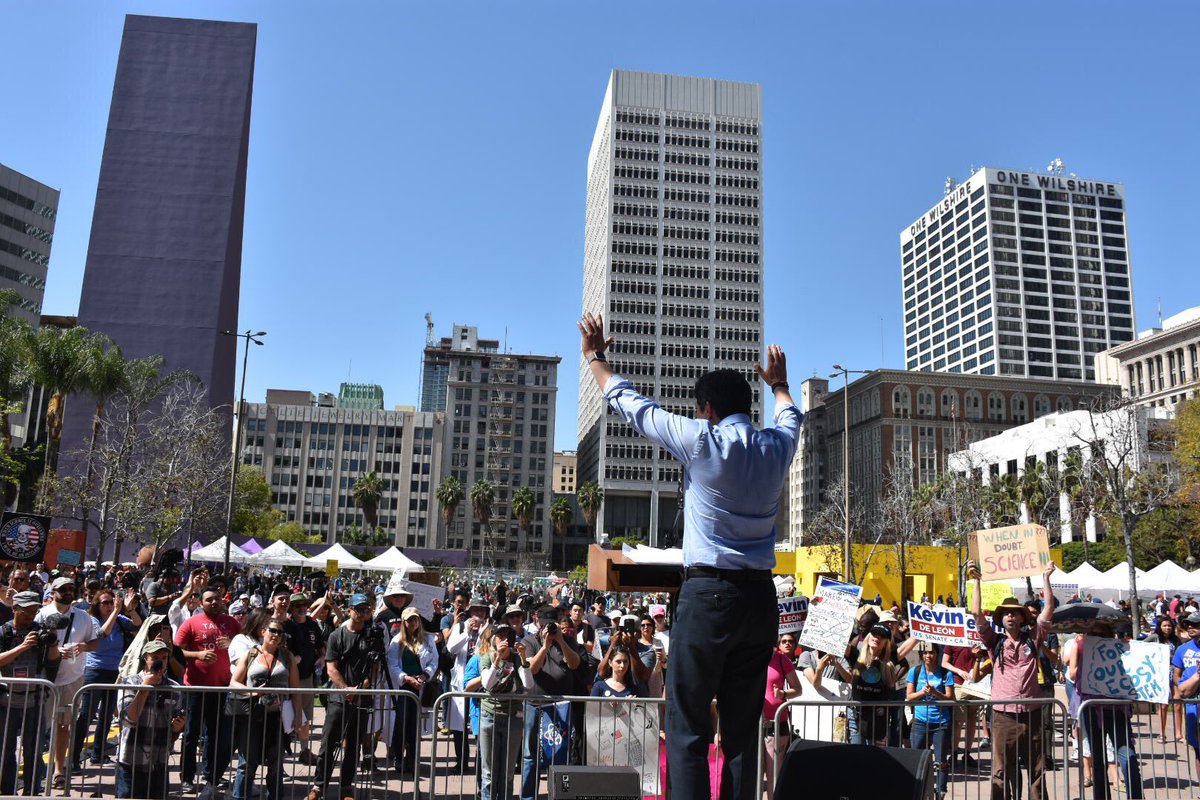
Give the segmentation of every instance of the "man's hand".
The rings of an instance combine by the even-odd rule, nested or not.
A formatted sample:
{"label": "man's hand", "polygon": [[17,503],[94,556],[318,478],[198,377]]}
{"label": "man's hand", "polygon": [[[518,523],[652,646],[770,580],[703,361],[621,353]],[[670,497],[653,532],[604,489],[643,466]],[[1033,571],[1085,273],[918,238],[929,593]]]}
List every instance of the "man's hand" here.
{"label": "man's hand", "polygon": [[186,717],[182,714],[177,715],[172,717],[170,724],[171,733],[176,735],[180,734],[184,729],[186,721]]}
{"label": "man's hand", "polygon": [[203,650],[196,660],[206,663],[210,663],[216,660],[215,652],[211,650]]}
{"label": "man's hand", "polygon": [[777,345],[772,344],[767,347],[767,365],[765,370],[759,362],[755,363],[754,368],[756,373],[768,386],[787,381],[786,359],[783,350]]}
{"label": "man's hand", "polygon": [[981,574],[977,566],[974,561],[970,560],[966,562],[966,570],[968,578],[975,580],[979,580],[981,578]]}
{"label": "man's hand", "polygon": [[143,685],[155,686],[162,683],[163,673],[147,670],[142,672],[142,681]]}
{"label": "man's hand", "polygon": [[596,352],[603,352],[615,342],[615,337],[610,336],[606,338],[604,334],[603,315],[596,315],[586,312],[578,323],[578,327],[581,333],[581,352],[586,358]]}
{"label": "man's hand", "polygon": [[1056,569],[1056,565],[1054,562],[1050,562],[1043,574],[1044,580],[1044,586],[1049,586],[1049,577],[1054,573]]}
{"label": "man's hand", "polygon": [[21,645],[22,648],[27,651],[36,648],[38,645],[38,634],[32,631],[26,635]]}

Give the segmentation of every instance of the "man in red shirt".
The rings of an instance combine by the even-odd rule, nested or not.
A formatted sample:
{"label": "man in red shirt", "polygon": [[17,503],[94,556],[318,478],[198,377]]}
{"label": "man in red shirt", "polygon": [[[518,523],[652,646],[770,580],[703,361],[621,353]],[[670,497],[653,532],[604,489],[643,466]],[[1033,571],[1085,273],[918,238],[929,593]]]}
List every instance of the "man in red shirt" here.
{"label": "man in red shirt", "polygon": [[[235,618],[225,613],[224,599],[221,593],[210,586],[202,594],[202,613],[193,615],[180,626],[175,638],[175,644],[182,648],[186,661],[185,686],[228,686],[232,677],[228,651],[230,640],[241,631],[241,626]],[[201,800],[212,796],[232,757],[232,720],[224,713],[224,694],[215,692],[187,693],[187,724],[181,758],[182,790],[186,795],[195,791],[197,745],[203,728],[207,733],[202,775],[208,784],[201,792]]]}

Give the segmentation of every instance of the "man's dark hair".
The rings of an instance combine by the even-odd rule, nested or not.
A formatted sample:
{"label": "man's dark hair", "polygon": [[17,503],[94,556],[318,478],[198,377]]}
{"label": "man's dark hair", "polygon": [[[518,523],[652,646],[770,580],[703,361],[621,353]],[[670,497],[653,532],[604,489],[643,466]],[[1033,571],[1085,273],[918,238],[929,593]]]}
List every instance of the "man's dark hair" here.
{"label": "man's dark hair", "polygon": [[750,415],[752,408],[752,390],[750,385],[742,374],[732,369],[720,369],[705,374],[698,378],[695,385],[696,404],[698,408],[703,408],[706,403],[711,403],[714,411],[721,418],[740,413]]}

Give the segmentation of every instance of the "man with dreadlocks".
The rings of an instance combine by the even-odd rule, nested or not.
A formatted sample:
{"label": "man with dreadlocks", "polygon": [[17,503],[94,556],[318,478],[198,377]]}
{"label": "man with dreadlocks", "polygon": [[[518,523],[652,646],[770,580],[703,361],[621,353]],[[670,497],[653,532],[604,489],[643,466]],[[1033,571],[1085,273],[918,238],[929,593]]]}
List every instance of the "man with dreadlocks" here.
{"label": "man with dreadlocks", "polygon": [[[991,652],[994,665],[992,681],[992,697],[995,702],[992,726],[992,761],[991,800],[1013,800],[1019,796],[1020,768],[1017,758],[1021,756],[1029,771],[1030,795],[1033,800],[1046,800],[1043,714],[1047,712],[1045,705],[1011,701],[1042,699],[1043,694],[1038,681],[1039,649],[1048,635],[1054,604],[1050,581],[1055,565],[1051,562],[1043,574],[1043,607],[1036,620],[1028,609],[1014,598],[1008,598],[994,609],[991,620],[983,614],[979,569],[972,560],[967,562],[967,575],[975,581],[972,609],[983,645]],[[996,634],[993,624],[1002,629],[1002,634]]]}

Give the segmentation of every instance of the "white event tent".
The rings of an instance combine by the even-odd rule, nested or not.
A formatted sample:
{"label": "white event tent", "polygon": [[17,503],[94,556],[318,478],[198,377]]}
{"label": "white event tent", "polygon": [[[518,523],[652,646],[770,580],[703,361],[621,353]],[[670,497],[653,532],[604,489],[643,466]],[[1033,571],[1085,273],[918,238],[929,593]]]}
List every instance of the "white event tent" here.
{"label": "white event tent", "polygon": [[1169,559],[1144,573],[1144,579],[1139,575],[1139,592],[1152,591],[1156,593],[1161,592],[1169,594],[1192,592],[1200,588],[1200,576],[1189,571]]}
{"label": "white event tent", "polygon": [[[225,557],[226,537],[223,536],[206,546],[193,551],[190,556],[192,561],[213,562],[223,562]],[[229,561],[239,563],[244,563],[250,560],[251,556],[234,543],[229,542]]]}
{"label": "white event tent", "polygon": [[362,564],[362,568],[367,570],[393,572],[400,569],[405,574],[420,573],[424,572],[423,566],[402,553],[396,546],[392,546],[380,554]]}
{"label": "white event tent", "polygon": [[[1131,593],[1128,566],[1128,562],[1122,562],[1101,574],[1099,578],[1095,580],[1090,588],[1091,593],[1103,599],[1126,599]],[[1135,567],[1135,573],[1137,577],[1139,593],[1145,594],[1151,591],[1142,585],[1146,574],[1147,573]]]}
{"label": "white event tent", "polygon": [[1088,562],[1084,562],[1074,570],[1065,573],[1064,578],[1078,585],[1080,593],[1085,593],[1092,590],[1092,589],[1104,574],[1099,570]]}
{"label": "white event tent", "polygon": [[276,541],[259,553],[251,556],[249,562],[257,565],[280,566],[305,566],[306,556],[292,548],[285,541]]}
{"label": "white event tent", "polygon": [[322,569],[326,567],[328,561],[333,560],[338,562],[339,569],[346,568],[359,569],[363,567],[363,562],[348,551],[340,544],[335,544],[323,552],[306,559],[302,564],[307,567]]}

